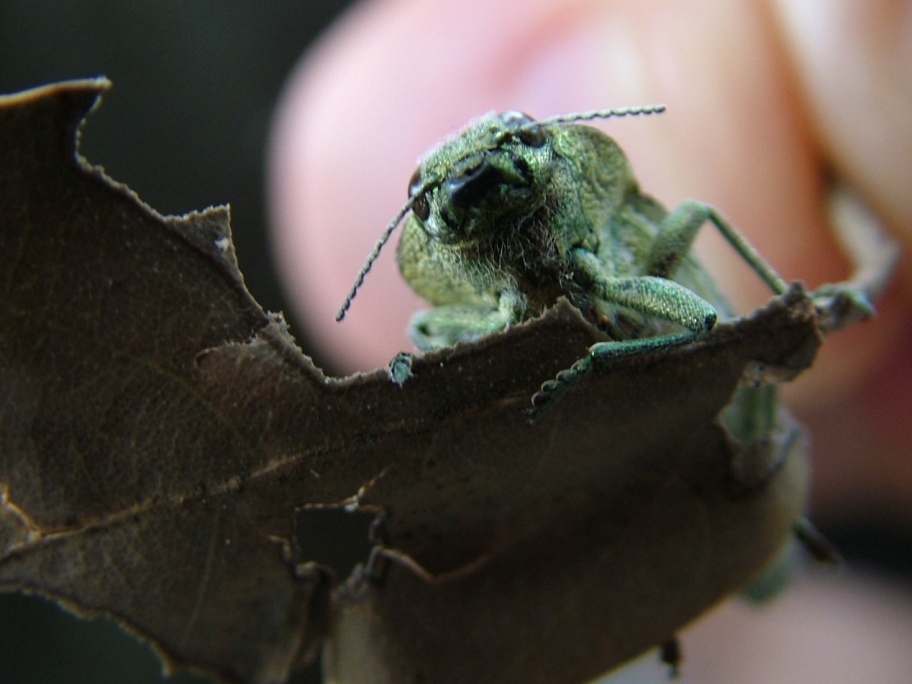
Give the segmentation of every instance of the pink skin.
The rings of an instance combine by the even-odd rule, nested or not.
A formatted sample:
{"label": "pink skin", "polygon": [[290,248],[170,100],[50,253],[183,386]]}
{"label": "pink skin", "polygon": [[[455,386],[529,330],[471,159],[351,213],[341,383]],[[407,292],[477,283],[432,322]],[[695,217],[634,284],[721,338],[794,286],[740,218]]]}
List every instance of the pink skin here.
{"label": "pink skin", "polygon": [[[376,238],[405,199],[407,182],[422,151],[473,117],[491,110],[519,109],[537,117],[591,108],[664,102],[669,110],[659,117],[612,121],[602,126],[624,146],[643,188],[670,207],[689,196],[715,204],[787,279],[800,278],[812,285],[844,278],[847,266],[832,238],[824,205],[827,170],[832,169],[853,186],[908,250],[912,242],[912,7],[887,0],[857,3],[848,0],[696,2],[561,0],[381,0],[355,7],[304,58],[290,79],[277,115],[270,160],[275,253],[297,316],[323,354],[343,372],[372,369],[410,346],[403,332],[410,315],[424,304],[403,284],[394,265],[395,237],[374,267],[342,325],[333,316]],[[912,353],[912,280],[907,257],[875,321],[829,338],[813,370],[788,390],[790,402],[815,434],[815,508],[820,514],[857,507],[912,521]],[[702,256],[742,309],[763,300],[763,287],[707,228],[698,243]]]}

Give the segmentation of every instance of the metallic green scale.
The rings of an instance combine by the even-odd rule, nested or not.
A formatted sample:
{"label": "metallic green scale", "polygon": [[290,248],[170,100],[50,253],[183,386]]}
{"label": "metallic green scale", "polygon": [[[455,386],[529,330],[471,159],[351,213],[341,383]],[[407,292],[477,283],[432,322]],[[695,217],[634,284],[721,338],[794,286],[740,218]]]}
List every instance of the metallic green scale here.
{"label": "metallic green scale", "polygon": [[436,308],[416,315],[409,331],[418,349],[426,350],[476,339],[541,313],[565,295],[593,323],[627,345],[644,338],[687,339],[712,329],[718,314],[729,315],[728,308],[704,270],[687,254],[697,231],[704,222],[710,219],[777,294],[785,290],[785,284],[709,205],[687,201],[670,213],[654,200],[640,192],[622,149],[600,130],[561,118],[537,122],[515,111],[485,117],[434,150],[423,160],[410,186],[412,211],[406,220],[398,253],[399,267],[408,284]]}

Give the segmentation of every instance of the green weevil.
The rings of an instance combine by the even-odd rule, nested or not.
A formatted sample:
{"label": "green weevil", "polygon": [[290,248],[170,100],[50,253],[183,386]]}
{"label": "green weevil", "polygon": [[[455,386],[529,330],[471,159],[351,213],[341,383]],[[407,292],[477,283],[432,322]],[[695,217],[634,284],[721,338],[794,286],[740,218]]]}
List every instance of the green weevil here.
{"label": "green weevil", "polygon": [[[610,339],[592,346],[585,357],[542,387],[532,398],[532,417],[567,391],[581,376],[619,356],[657,352],[686,343],[710,332],[719,318],[734,315],[721,292],[690,252],[698,231],[709,221],[776,296],[786,292],[788,285],[716,208],[695,200],[686,200],[669,212],[654,198],[641,192],[623,150],[610,136],[583,122],[614,117],[655,114],[665,110],[661,105],[587,111],[537,120],[517,110],[484,116],[425,156],[409,181],[408,199],[375,245],[335,318],[341,321],[374,261],[398,224],[405,219],[397,262],[407,284],[435,307],[411,318],[410,338],[421,352],[473,341],[540,314],[563,296]],[[775,424],[776,398],[773,385],[743,386],[722,418],[735,437],[750,442],[763,437]],[[814,294],[820,301],[837,296],[847,304],[831,329],[874,313],[864,290],[846,283],[824,286]],[[400,353],[391,363],[390,376],[400,387],[411,374]]]}
{"label": "green weevil", "polygon": [[[711,330],[719,317],[731,315],[728,304],[689,251],[698,230],[709,220],[776,295],[786,291],[787,284],[713,207],[698,201],[685,201],[669,213],[655,200],[641,192],[621,147],[602,131],[582,123],[591,119],[659,113],[662,105],[586,112],[537,121],[516,110],[485,116],[425,156],[409,182],[409,198],[373,250],[336,317],[341,320],[374,260],[398,223],[406,218],[398,251],[398,266],[409,285],[435,308],[414,315],[409,329],[412,342],[422,351],[469,342],[540,314],[563,295],[592,323],[607,333],[611,341],[595,345],[585,359],[554,381],[546,383],[532,401],[540,408],[557,397],[594,364],[624,354],[641,353],[683,344]],[[767,389],[763,402],[772,402]]]}
{"label": "green weevil", "polygon": [[[518,111],[487,115],[425,155],[409,183],[408,200],[390,223],[360,271],[336,318],[341,321],[376,257],[400,222],[405,221],[398,249],[398,266],[409,286],[434,306],[413,316],[408,333],[421,352],[473,341],[539,315],[563,296],[607,336],[569,369],[546,381],[532,399],[533,418],[564,394],[581,378],[620,356],[659,353],[710,334],[718,319],[734,316],[730,306],[690,251],[701,226],[710,222],[776,296],[785,293],[789,286],[734,227],[710,205],[689,199],[670,211],[641,191],[623,151],[611,137],[584,122],[594,119],[659,113],[662,105],[594,111],[536,120]],[[733,475],[746,487],[762,487],[787,457],[788,447],[777,452],[772,437],[783,423],[774,383],[745,377],[719,419],[748,459],[749,467]],[[822,287],[813,294],[822,311],[831,311],[834,320],[821,319],[821,329],[835,329],[873,312],[864,290],[847,283]],[[803,518],[794,523],[795,536],[820,560],[836,561],[836,550]],[[390,364],[390,379],[401,386],[411,377],[410,357],[399,354]],[[679,658],[675,640],[667,641],[661,655],[675,670]]]}

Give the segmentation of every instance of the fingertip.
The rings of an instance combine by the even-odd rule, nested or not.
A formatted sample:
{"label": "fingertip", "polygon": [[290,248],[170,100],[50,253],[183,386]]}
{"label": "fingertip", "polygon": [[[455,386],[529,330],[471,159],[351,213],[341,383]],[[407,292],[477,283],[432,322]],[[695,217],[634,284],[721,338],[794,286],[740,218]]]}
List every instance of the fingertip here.
{"label": "fingertip", "polygon": [[299,319],[315,343],[332,356],[342,371],[364,370],[383,365],[399,351],[410,348],[404,333],[409,316],[422,305],[402,281],[393,262],[394,245],[388,245],[368,275],[341,326],[333,322],[334,314],[383,228],[405,200],[407,185],[418,157],[429,146],[470,119],[492,109],[523,108],[523,102],[533,104],[527,82],[517,75],[533,51],[541,47],[529,37],[542,34],[553,16],[575,11],[557,0],[528,5],[516,0],[492,5],[478,1],[430,3],[404,0],[360,6],[343,19],[298,65],[287,84],[276,114],[269,156],[269,185],[275,257]]}
{"label": "fingertip", "polygon": [[776,17],[792,61],[792,66],[806,99],[807,114],[831,163],[842,176],[868,198],[874,210],[893,228],[904,232],[902,239],[912,245],[912,194],[908,190],[908,180],[912,171],[912,119],[909,115],[912,90],[912,5],[894,0],[873,0],[861,3],[814,0],[798,3],[779,0],[775,3]]}

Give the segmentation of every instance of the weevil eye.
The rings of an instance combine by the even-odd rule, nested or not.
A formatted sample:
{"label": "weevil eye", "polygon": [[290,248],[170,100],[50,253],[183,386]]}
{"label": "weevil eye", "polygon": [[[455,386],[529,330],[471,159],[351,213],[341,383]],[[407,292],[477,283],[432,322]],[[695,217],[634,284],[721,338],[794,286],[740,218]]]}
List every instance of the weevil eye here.
{"label": "weevil eye", "polygon": [[[422,195],[414,200],[411,209],[412,213],[418,218],[423,221],[429,217],[430,209],[426,196]],[[415,171],[410,178],[408,188],[408,197],[411,199],[420,187],[422,178],[420,166]]]}
{"label": "weevil eye", "polygon": [[411,209],[413,214],[423,221],[429,217],[430,213],[430,207],[426,197],[423,195],[413,202]]}
{"label": "weevil eye", "polygon": [[408,187],[408,197],[411,198],[415,193],[420,186],[421,180],[421,170],[419,166],[415,170],[409,180]]}
{"label": "weevil eye", "polygon": [[422,221],[426,220],[430,214],[430,207],[426,197],[422,195],[422,196],[415,200],[412,205],[411,210],[413,214]]}

